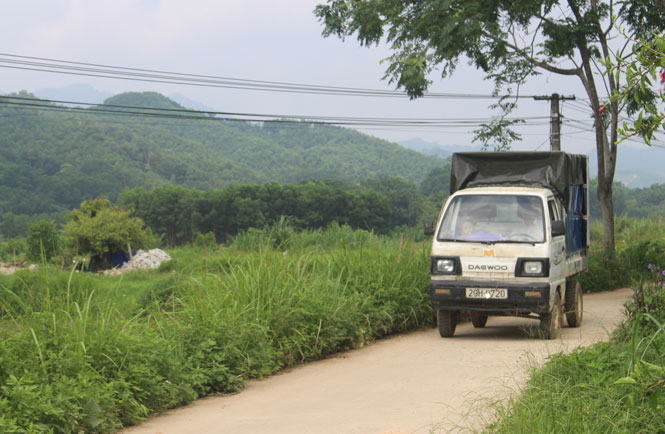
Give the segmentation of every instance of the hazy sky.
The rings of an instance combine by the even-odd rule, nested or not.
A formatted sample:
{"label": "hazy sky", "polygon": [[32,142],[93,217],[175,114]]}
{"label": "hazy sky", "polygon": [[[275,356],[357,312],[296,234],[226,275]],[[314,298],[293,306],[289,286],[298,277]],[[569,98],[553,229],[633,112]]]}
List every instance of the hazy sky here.
{"label": "hazy sky", "polygon": [[[382,79],[385,66],[380,63],[390,52],[384,47],[362,48],[353,37],[345,41],[321,36],[322,27],[313,14],[313,8],[323,0],[246,0],[242,1],[216,0],[122,0],[106,1],[74,0],[2,0],[3,21],[0,40],[0,53],[147,69],[247,79],[320,85],[393,90],[393,86]],[[178,93],[219,111],[305,116],[321,116],[466,119],[491,117],[490,100],[432,99],[411,101],[407,98],[378,98],[339,96],[321,96],[212,88],[118,80],[15,70],[0,66],[0,92],[63,87],[75,83],[90,84],[98,90],[113,93],[129,91],[156,91],[167,95]],[[443,144],[471,145],[473,127],[459,125],[452,127],[363,129],[365,133],[395,141],[418,137]],[[540,117],[518,130],[524,134],[523,142],[513,147],[522,150],[546,149],[549,145],[549,102],[527,100],[520,101],[521,116]],[[585,100],[562,104],[562,112],[565,117],[588,122],[588,133],[564,124],[562,137],[563,151],[586,153],[595,146],[589,115],[584,112]],[[442,80],[436,75],[432,92],[490,94],[493,86],[473,69],[462,63],[452,79]],[[587,98],[575,79],[544,75],[522,90],[522,94],[535,95],[557,93]]]}

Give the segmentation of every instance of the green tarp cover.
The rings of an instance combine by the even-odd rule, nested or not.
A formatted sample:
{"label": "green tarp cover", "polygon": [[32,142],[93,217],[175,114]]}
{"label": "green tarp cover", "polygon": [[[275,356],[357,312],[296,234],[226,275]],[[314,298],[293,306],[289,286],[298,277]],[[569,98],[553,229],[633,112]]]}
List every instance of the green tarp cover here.
{"label": "green tarp cover", "polygon": [[570,186],[586,184],[588,160],[587,156],[560,152],[474,152],[470,153],[453,153],[451,176],[451,194],[461,189],[473,187],[506,185],[511,186],[542,187],[550,189],[563,200],[564,204],[568,205],[570,198]]}

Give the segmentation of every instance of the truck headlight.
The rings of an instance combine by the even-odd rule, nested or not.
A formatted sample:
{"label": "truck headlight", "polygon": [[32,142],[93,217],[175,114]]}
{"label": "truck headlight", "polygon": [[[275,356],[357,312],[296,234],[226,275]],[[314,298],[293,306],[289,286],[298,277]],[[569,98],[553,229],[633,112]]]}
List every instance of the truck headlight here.
{"label": "truck headlight", "polygon": [[549,277],[550,269],[550,263],[548,258],[519,258],[516,263],[515,272],[516,277]]}
{"label": "truck headlight", "polygon": [[523,270],[525,274],[541,274],[542,272],[542,262],[538,261],[525,261],[524,263]]}
{"label": "truck headlight", "polygon": [[436,263],[436,270],[443,273],[450,273],[454,272],[455,268],[455,264],[453,260],[451,259],[439,259]]}
{"label": "truck headlight", "polygon": [[459,257],[431,257],[431,274],[448,275],[459,275],[461,270]]}

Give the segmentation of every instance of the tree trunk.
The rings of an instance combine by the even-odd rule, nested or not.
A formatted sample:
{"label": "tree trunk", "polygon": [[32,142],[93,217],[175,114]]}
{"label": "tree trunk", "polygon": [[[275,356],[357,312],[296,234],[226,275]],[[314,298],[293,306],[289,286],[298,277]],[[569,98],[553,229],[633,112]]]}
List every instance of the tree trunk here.
{"label": "tree trunk", "polygon": [[607,252],[612,253],[614,252],[615,243],[614,234],[614,216],[612,192],[612,184],[604,181],[602,189],[599,181],[598,186],[597,196],[600,203],[603,227],[603,235],[604,245]]}
{"label": "tree trunk", "polygon": [[[583,40],[579,47],[580,54],[583,60],[582,69],[578,75],[584,86],[590,101],[594,116],[596,139],[596,146],[598,165],[598,187],[597,196],[600,203],[604,233],[604,247],[612,255],[615,247],[614,230],[614,215],[612,191],[612,186],[615,172],[617,148],[615,142],[609,143],[606,129],[603,122],[600,107],[600,103],[590,59],[591,55],[585,42]],[[611,107],[612,115],[612,121],[610,125],[612,141],[616,141],[616,132],[618,111],[615,106]]]}
{"label": "tree trunk", "polygon": [[[607,144],[607,137],[600,116],[596,113],[596,135],[597,147],[598,169],[598,183],[597,196],[600,204],[603,227],[603,239],[605,250],[613,254],[615,248],[614,231],[614,216],[612,188],[614,175],[614,165],[612,159],[612,153]],[[598,103],[592,105],[598,106]]]}

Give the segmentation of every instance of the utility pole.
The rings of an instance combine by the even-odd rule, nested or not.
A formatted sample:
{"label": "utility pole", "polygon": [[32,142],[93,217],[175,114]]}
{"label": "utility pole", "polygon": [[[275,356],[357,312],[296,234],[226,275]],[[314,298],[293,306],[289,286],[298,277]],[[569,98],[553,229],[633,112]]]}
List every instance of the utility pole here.
{"label": "utility pole", "polygon": [[564,100],[575,100],[575,96],[562,96],[557,93],[554,93],[550,96],[533,96],[534,100],[549,100],[551,103],[551,114],[550,147],[551,151],[560,151],[561,149],[560,127],[561,123],[561,117],[559,109],[559,101]]}

